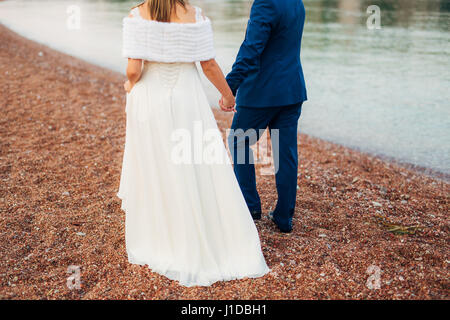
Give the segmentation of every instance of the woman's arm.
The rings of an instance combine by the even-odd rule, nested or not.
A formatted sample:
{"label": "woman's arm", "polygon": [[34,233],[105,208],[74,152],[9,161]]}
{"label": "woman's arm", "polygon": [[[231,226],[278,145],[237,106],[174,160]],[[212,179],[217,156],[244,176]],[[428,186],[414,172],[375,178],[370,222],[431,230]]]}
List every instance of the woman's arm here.
{"label": "woman's arm", "polygon": [[128,61],[127,70],[126,68],[126,73],[128,80],[129,81],[125,82],[124,87],[127,92],[130,92],[133,87],[139,80],[141,76],[142,72],[142,60],[140,59],[133,59],[129,58]]}
{"label": "woman's arm", "polygon": [[235,99],[231,90],[226,80],[222,71],[217,63],[214,59],[206,61],[201,61],[200,63],[202,68],[205,75],[209,80],[218,90],[222,95],[220,102],[220,106],[223,111],[234,111]]}

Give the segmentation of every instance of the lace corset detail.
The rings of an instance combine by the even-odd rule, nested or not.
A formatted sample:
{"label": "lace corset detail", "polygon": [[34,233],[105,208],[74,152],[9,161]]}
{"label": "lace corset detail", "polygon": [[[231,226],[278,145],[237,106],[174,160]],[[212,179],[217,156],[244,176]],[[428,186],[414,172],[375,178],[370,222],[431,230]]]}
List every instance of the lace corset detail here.
{"label": "lace corset detail", "polygon": [[178,79],[180,72],[181,67],[181,63],[155,63],[154,65],[156,70],[159,74],[160,80],[164,87],[169,88],[173,88],[175,85]]}
{"label": "lace corset detail", "polygon": [[144,64],[144,74],[149,72],[153,73],[157,73],[161,84],[166,88],[172,89],[176,85],[183,68],[196,68],[195,63],[165,63],[145,61]]}

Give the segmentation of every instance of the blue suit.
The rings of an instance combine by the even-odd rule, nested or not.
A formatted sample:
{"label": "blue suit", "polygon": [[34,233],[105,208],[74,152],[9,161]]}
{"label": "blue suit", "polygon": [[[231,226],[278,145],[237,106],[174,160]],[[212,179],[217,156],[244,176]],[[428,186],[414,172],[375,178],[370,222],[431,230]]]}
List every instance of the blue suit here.
{"label": "blue suit", "polygon": [[[292,230],[292,218],[294,213],[296,200],[298,159],[297,150],[297,127],[303,101],[307,100],[306,88],[300,58],[300,52],[305,16],[305,10],[302,0],[255,0],[252,6],[245,37],[231,71],[226,78],[229,85],[236,97],[237,111],[234,116],[229,137],[229,144],[234,163],[234,171],[250,211],[261,212],[261,202],[256,187],[255,174],[252,151],[249,147],[258,141],[261,131],[268,127],[271,132],[276,128],[279,139],[276,143],[272,140],[278,198],[274,213],[274,220],[281,230]],[[241,154],[245,155],[244,161],[238,161]]]}

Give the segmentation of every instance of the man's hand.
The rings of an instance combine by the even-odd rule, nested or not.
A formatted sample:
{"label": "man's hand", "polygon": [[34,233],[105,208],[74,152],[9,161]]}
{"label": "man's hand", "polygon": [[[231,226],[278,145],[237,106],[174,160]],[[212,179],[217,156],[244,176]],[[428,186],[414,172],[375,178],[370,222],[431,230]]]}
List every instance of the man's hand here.
{"label": "man's hand", "polygon": [[225,97],[226,96],[222,96],[219,102],[219,105],[222,110],[226,112],[236,112],[235,107],[235,99],[233,95]]}

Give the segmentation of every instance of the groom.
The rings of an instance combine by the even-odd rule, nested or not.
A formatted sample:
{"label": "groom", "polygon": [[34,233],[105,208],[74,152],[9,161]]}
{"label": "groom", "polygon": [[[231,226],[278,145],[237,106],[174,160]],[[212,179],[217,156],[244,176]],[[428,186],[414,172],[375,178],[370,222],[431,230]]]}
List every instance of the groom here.
{"label": "groom", "polygon": [[[236,98],[236,110],[228,139],[237,179],[253,218],[261,219],[261,202],[256,188],[255,171],[252,152],[250,146],[257,142],[262,132],[268,127],[272,136],[278,135],[278,141],[272,140],[272,148],[275,166],[278,200],[274,211],[268,214],[282,232],[288,233],[292,231],[292,222],[296,201],[298,156],[297,151],[297,127],[303,101],[307,100],[305,84],[300,58],[300,51],[305,15],[305,10],[302,0],[255,0],[252,6],[245,37],[231,72],[225,77]],[[221,109],[231,111],[221,103]]]}

